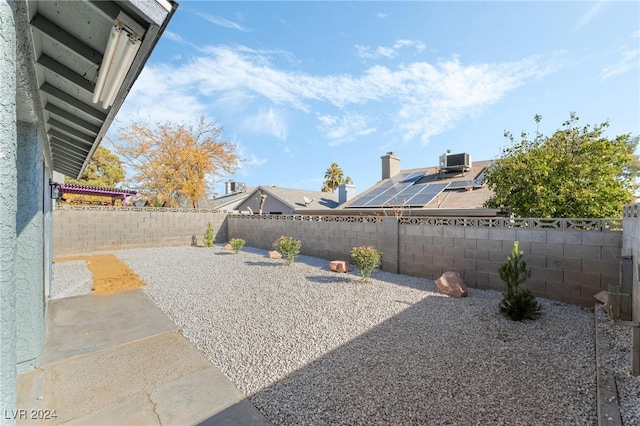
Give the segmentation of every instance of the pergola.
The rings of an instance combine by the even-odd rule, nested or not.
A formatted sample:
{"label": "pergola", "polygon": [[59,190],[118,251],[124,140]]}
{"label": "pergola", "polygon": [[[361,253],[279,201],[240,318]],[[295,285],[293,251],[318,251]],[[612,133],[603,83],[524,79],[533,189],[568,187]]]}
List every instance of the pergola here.
{"label": "pergola", "polygon": [[121,200],[123,206],[126,205],[126,197],[134,196],[138,194],[138,192],[134,190],[130,190],[114,188],[107,188],[88,186],[69,184],[58,184],[57,186],[59,193],[58,197],[52,197],[57,198],[61,197],[65,194],[83,195],[92,196],[108,197],[111,198],[111,206],[115,205],[115,200]]}

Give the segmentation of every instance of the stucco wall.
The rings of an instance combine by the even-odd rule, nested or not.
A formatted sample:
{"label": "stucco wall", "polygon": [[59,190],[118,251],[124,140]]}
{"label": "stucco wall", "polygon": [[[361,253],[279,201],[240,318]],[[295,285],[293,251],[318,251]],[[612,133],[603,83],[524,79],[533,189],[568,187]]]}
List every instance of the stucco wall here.
{"label": "stucco wall", "polygon": [[43,185],[43,159],[38,137],[38,126],[30,123],[18,122],[17,131],[17,173],[18,191],[16,228],[17,240],[16,273],[16,294],[17,358],[19,372],[34,368],[44,340],[45,323],[44,318],[44,275],[43,258],[44,250]]}
{"label": "stucco wall", "polygon": [[[16,339],[15,306],[16,297],[15,280],[17,186],[16,175],[16,63],[16,40],[13,1],[0,0],[0,76],[0,147],[0,217],[0,409],[4,413],[16,408]],[[13,419],[0,416],[0,424],[7,425],[16,423]]]}
{"label": "stucco wall", "polygon": [[204,234],[210,221],[214,229],[215,241],[219,243],[227,241],[226,213],[209,210],[177,209],[125,209],[117,207],[67,207],[57,207],[53,214],[53,245],[54,257],[60,257],[105,250],[123,249],[128,248],[191,245],[194,238],[197,244],[202,244]]}

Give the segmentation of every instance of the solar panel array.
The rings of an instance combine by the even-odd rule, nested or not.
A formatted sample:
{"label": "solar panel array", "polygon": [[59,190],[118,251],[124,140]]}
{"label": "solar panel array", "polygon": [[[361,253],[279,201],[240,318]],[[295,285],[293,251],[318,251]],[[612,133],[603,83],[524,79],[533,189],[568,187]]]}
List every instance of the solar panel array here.
{"label": "solar panel array", "polygon": [[477,186],[475,180],[457,180],[459,181],[454,181],[450,182],[447,188],[448,189],[463,189],[470,186],[473,187],[473,186]]}
{"label": "solar panel array", "polygon": [[477,180],[462,180],[446,182],[415,184],[426,174],[423,172],[416,172],[412,173],[404,173],[388,180],[376,188],[362,196],[349,205],[348,208],[363,207],[370,207],[374,208],[387,207],[398,207],[402,206],[411,207],[420,207],[425,206],[445,190],[462,189],[471,186],[479,186]]}
{"label": "solar panel array", "polygon": [[424,206],[426,205],[443,191],[444,191],[450,183],[433,183],[424,186],[416,195],[411,198],[407,200],[405,206],[410,207]]}
{"label": "solar panel array", "polygon": [[383,207],[388,206],[390,200],[397,197],[400,193],[410,187],[418,180],[425,175],[425,172],[416,172],[412,173],[404,173],[394,177],[385,182],[381,185],[353,202],[349,207]]}

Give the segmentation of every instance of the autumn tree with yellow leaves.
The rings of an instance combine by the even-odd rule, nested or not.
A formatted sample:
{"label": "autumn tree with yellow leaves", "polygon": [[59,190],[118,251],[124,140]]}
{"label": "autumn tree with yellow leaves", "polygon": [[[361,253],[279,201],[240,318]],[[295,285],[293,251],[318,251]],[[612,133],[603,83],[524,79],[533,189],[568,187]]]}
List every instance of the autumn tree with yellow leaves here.
{"label": "autumn tree with yellow leaves", "polygon": [[205,196],[208,188],[208,176],[214,179],[234,172],[237,168],[240,160],[236,153],[236,146],[232,143],[217,140],[222,136],[223,129],[201,117],[195,124],[156,123],[155,127],[146,124],[134,123],[127,128],[121,129],[118,137],[109,139],[113,144],[116,151],[133,175],[131,179],[133,186],[155,198],[158,204],[169,207],[178,207],[186,199],[194,208],[198,208],[198,200]]}

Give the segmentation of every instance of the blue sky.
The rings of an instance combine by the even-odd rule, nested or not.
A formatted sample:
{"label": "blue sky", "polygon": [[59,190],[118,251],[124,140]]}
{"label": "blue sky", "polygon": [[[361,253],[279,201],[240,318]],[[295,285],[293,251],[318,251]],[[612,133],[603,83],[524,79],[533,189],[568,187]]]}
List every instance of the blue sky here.
{"label": "blue sky", "polygon": [[[132,116],[155,122],[193,123],[201,115],[225,128],[223,139],[235,143],[245,163],[231,179],[253,186],[274,184],[281,187],[320,190],[325,170],[336,161],[362,192],[380,179],[380,156],[392,150],[400,157],[402,170],[437,165],[439,155],[448,150],[470,153],[474,161],[496,158],[507,143],[503,136],[505,129],[518,136],[522,130],[535,134],[534,114],[543,115],[539,130],[550,135],[575,111],[583,125],[610,121],[608,136],[629,133],[640,136],[640,2],[351,2],[343,1],[305,2],[181,1],[178,9],[117,117],[117,125],[126,125]],[[213,192],[224,192],[224,185],[218,181]]]}

